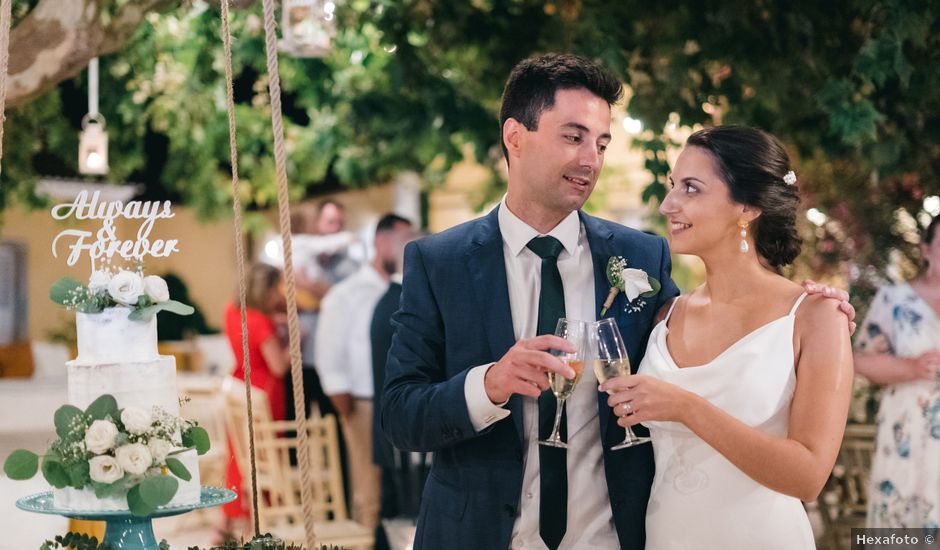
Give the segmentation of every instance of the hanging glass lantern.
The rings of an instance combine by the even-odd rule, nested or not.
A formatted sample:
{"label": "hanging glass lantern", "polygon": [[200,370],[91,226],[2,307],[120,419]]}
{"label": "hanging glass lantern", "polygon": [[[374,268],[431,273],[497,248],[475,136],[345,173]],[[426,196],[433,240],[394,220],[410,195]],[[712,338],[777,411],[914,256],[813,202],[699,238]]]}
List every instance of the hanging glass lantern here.
{"label": "hanging glass lantern", "polygon": [[334,13],[336,4],[331,0],[282,0],[282,21],[283,37],[279,44],[279,49],[284,52],[299,57],[323,57],[331,51],[331,40],[336,31]]}
{"label": "hanging glass lantern", "polygon": [[87,175],[105,175],[108,171],[108,138],[105,128],[105,119],[98,113],[93,116],[89,114],[83,118],[79,144],[79,173]]}

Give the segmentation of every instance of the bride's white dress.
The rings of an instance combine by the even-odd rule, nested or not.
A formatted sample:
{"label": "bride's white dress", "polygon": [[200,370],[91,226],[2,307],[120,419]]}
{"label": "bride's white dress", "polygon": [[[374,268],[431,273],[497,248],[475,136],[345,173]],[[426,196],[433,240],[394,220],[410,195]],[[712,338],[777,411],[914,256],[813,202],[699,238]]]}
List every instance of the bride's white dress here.
{"label": "bride's white dress", "polygon": [[[815,547],[812,530],[802,503],[797,499],[772,490],[753,480],[683,425],[671,422],[648,422],[652,439],[656,470],[646,518],[647,550],[698,549],[706,550],[763,549],[797,550]],[[666,338],[671,310],[665,319],[654,327],[639,373],[661,379],[696,393],[744,423],[774,436],[784,437],[788,434],[789,413],[796,382],[793,347],[794,314],[805,296],[805,292],[796,302],[788,315],[767,323],[737,341],[709,363],[693,367],[679,368],[669,353]]]}

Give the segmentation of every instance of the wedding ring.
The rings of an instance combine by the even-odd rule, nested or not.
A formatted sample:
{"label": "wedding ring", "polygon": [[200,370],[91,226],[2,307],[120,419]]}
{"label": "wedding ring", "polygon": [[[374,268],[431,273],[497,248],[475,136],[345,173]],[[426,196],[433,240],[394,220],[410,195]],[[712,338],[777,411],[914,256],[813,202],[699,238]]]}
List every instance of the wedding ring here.
{"label": "wedding ring", "polygon": [[633,414],[632,407],[630,403],[626,402],[621,405],[623,405],[624,415],[625,416]]}

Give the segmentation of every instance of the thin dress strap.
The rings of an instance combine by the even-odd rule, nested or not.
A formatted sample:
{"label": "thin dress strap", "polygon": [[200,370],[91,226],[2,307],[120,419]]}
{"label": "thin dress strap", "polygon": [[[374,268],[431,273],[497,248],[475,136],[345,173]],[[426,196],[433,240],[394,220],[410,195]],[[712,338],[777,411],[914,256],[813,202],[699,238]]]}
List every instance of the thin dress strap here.
{"label": "thin dress strap", "polygon": [[674,309],[679,300],[679,299],[678,295],[672,302],[666,316],[663,321],[667,326]]}
{"label": "thin dress strap", "polygon": [[798,308],[801,304],[808,294],[807,292],[803,292],[796,301],[790,311],[788,316],[793,316],[796,312]]}

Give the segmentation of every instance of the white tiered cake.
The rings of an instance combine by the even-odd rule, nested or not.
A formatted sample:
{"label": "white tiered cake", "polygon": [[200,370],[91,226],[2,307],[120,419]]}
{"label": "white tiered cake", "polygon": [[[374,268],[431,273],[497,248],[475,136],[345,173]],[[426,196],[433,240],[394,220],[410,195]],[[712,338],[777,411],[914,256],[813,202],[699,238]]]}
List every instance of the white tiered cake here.
{"label": "white tiered cake", "polygon": [[[167,356],[160,356],[157,351],[156,315],[146,321],[132,321],[128,317],[133,310],[126,307],[110,307],[99,313],[89,314],[77,313],[78,357],[68,363],[68,403],[83,410],[101,395],[110,394],[116,399],[119,408],[131,406],[148,410],[157,407],[174,416],[179,416],[179,398],[177,393],[175,358]],[[92,488],[78,489],[67,487],[53,492],[56,507],[78,510],[128,510],[126,496],[97,497]],[[185,465],[192,477],[189,481],[179,480],[179,487],[169,506],[199,503],[200,489],[197,451],[191,449],[174,456]],[[179,433],[175,444],[179,445]]]}

